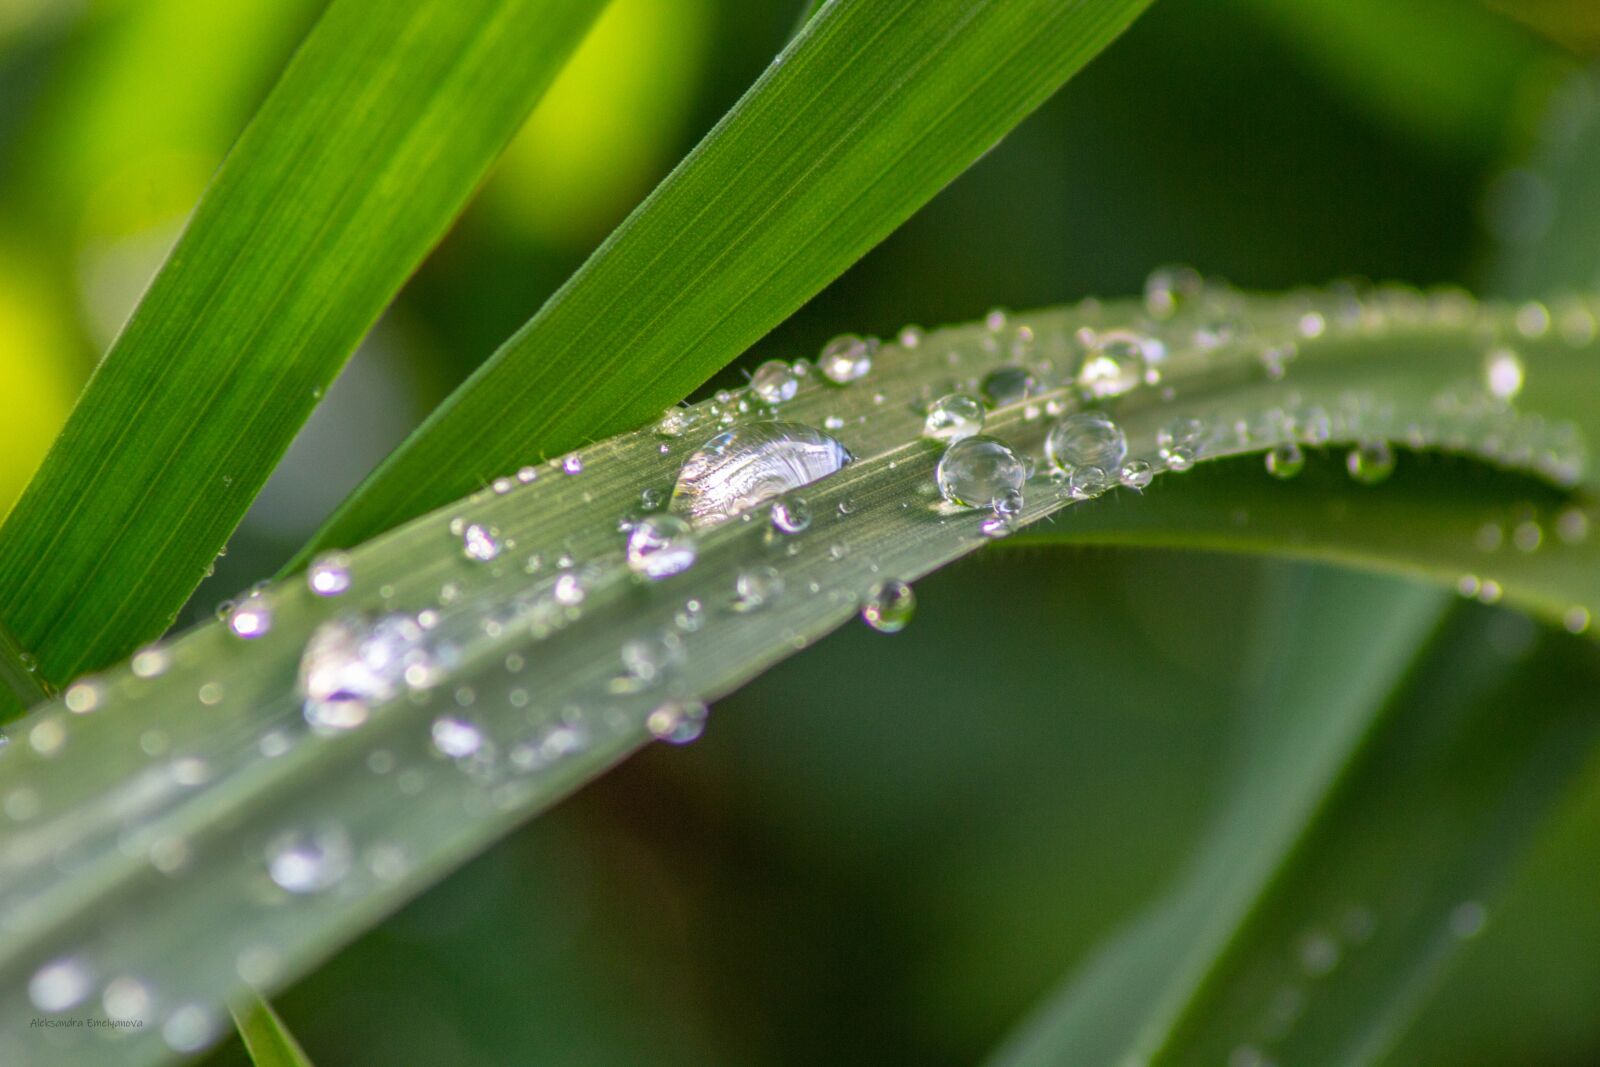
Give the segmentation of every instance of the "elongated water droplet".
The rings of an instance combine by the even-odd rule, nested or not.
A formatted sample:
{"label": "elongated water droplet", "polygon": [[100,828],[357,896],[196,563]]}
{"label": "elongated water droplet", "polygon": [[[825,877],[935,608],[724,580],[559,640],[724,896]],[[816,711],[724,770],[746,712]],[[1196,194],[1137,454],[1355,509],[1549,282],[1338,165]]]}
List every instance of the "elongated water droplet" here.
{"label": "elongated water droplet", "polygon": [[642,519],[633,528],[627,542],[626,557],[629,568],[636,574],[654,581],[677,575],[689,569],[697,558],[697,543],[689,523],[675,515],[657,514]]}
{"label": "elongated water droplet", "polygon": [[780,360],[770,360],[761,364],[752,375],[750,385],[752,390],[760,400],[769,405],[777,405],[793,398],[798,390],[798,381],[789,365]]}
{"label": "elongated water droplet", "polygon": [[672,497],[672,508],[703,524],[720,522],[768,502],[787,492],[812,483],[837,472],[853,460],[848,450],[834,438],[805,425],[772,421],[751,423],[720,433],[688,457],[682,467]]}
{"label": "elongated water droplet", "polygon": [[879,346],[877,338],[864,338],[849,333],[831,340],[823,349],[818,358],[818,365],[825,378],[837,385],[845,385],[865,377],[871,370],[873,358]]}
{"label": "elongated water droplet", "polygon": [[924,435],[937,440],[953,442],[981,433],[984,425],[985,411],[980,401],[968,394],[951,394],[937,399],[928,409],[924,425]]}
{"label": "elongated water droplet", "polygon": [[1387,441],[1378,440],[1357,445],[1347,454],[1347,469],[1353,480],[1365,485],[1375,485],[1387,479],[1394,470],[1396,459],[1393,449]]}
{"label": "elongated water droplet", "polygon": [[868,626],[882,633],[896,633],[904,629],[912,619],[915,609],[915,596],[911,587],[903,581],[892,580],[875,586],[870,590],[861,610],[861,617]]}
{"label": "elongated water droplet", "polygon": [[936,482],[945,500],[958,505],[975,508],[991,508],[1010,491],[1020,492],[1026,479],[1026,470],[1022,461],[1007,445],[993,438],[980,435],[966,438],[953,444],[945,450],[936,467]]}
{"label": "elongated water droplet", "polygon": [[1119,469],[1126,455],[1127,443],[1123,430],[1103,412],[1087,411],[1066,416],[1051,429],[1045,440],[1046,459],[1057,471],[1068,472],[1080,466],[1093,466],[1103,471]]}
{"label": "elongated water droplet", "polygon": [[1268,472],[1274,477],[1285,480],[1296,477],[1305,467],[1306,459],[1302,448],[1296,442],[1283,442],[1266,451],[1265,465]]}

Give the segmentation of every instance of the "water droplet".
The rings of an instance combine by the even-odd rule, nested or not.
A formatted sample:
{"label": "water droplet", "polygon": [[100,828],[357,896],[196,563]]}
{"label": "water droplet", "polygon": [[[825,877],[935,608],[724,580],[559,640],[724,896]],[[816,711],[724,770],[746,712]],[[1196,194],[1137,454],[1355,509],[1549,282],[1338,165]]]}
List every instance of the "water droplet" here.
{"label": "water droplet", "polygon": [[1204,424],[1197,419],[1189,417],[1179,417],[1169,422],[1159,430],[1157,436],[1158,454],[1170,471],[1182,472],[1192,468],[1198,456],[1199,442],[1204,430]]}
{"label": "water droplet", "polygon": [[1563,616],[1563,626],[1569,633],[1580,634],[1587,632],[1591,624],[1591,613],[1587,608],[1580,606],[1574,606],[1566,611]]}
{"label": "water droplet", "polygon": [[659,739],[675,744],[688,744],[702,735],[709,710],[702,701],[669,701],[652,710],[646,718],[646,727],[652,735]]}
{"label": "water droplet", "polygon": [[1298,444],[1292,441],[1278,444],[1266,452],[1265,459],[1266,470],[1274,477],[1285,480],[1294,478],[1302,472],[1306,463],[1305,454]]}
{"label": "water droplet", "polygon": [[925,331],[919,326],[912,324],[908,324],[899,331],[897,339],[901,347],[910,350],[918,348],[925,337]]}
{"label": "water droplet", "polygon": [[1571,507],[1564,510],[1557,516],[1556,525],[1557,535],[1564,544],[1577,544],[1582,542],[1588,537],[1589,521],[1587,516],[1579,507]]}
{"label": "water droplet", "polygon": [[1543,541],[1543,529],[1537,521],[1532,519],[1527,519],[1517,524],[1513,531],[1512,538],[1513,543],[1518,550],[1528,554],[1537,551]]}
{"label": "water droplet", "polygon": [[350,589],[351,579],[348,554],[340,552],[332,552],[317,556],[308,567],[306,579],[309,589],[318,596],[329,597],[340,595]]}
{"label": "water droplet", "polygon": [[552,595],[556,603],[566,607],[576,607],[583,602],[587,594],[587,589],[584,581],[577,573],[569,572],[560,575],[552,588]]}
{"label": "water droplet", "polygon": [[758,610],[769,605],[782,594],[785,584],[781,573],[773,566],[762,565],[740,570],[735,579],[733,609],[739,612],[749,612]]}
{"label": "water droplet", "polygon": [[699,419],[693,410],[680,407],[666,409],[656,424],[656,432],[661,436],[672,438],[680,437],[687,433]]}
{"label": "water droplet", "polygon": [[981,433],[986,418],[982,402],[967,394],[952,394],[944,396],[933,402],[926,413],[923,435],[938,440],[953,442]]}
{"label": "water droplet", "polygon": [[1203,283],[1201,276],[1192,268],[1180,266],[1170,266],[1157,269],[1148,276],[1145,284],[1144,297],[1146,310],[1154,317],[1160,319],[1168,318],[1192,301],[1202,291]]}
{"label": "water droplet", "polygon": [[1077,386],[1095,398],[1115,397],[1131,391],[1144,381],[1147,364],[1160,361],[1166,352],[1158,341],[1127,330],[1112,330],[1090,336],[1088,349],[1079,366],[1076,377]]}
{"label": "water droplet", "polygon": [[103,1009],[110,1020],[128,1022],[136,1022],[142,1025],[147,1021],[154,999],[148,986],[137,978],[127,975],[115,977],[105,985],[101,1000]]}
{"label": "water droplet", "polygon": [[911,586],[901,580],[892,580],[873,586],[869,591],[860,613],[864,622],[878,632],[891,634],[900,632],[910,623],[915,611],[915,596]]}
{"label": "water droplet", "polygon": [[189,1003],[177,1007],[168,1017],[161,1028],[162,1038],[170,1048],[177,1052],[185,1053],[198,1051],[213,1042],[218,1035],[219,1025],[215,1015],[201,1004]]}
{"label": "water droplet", "polygon": [[1517,353],[1504,347],[1492,350],[1485,359],[1485,379],[1488,390],[1493,397],[1504,402],[1509,402],[1521,391],[1524,381],[1524,370],[1522,362]]}
{"label": "water droplet", "polygon": [[243,639],[254,639],[265,635],[272,627],[272,612],[270,604],[265,595],[259,592],[253,592],[232,607],[228,613],[228,625],[231,632],[236,636]]}
{"label": "water droplet", "polygon": [[689,569],[697,558],[697,544],[689,522],[672,514],[656,514],[640,520],[634,527],[627,541],[626,557],[629,568],[636,574],[654,581],[677,575]]}
{"label": "water droplet", "polygon": [[1123,430],[1103,412],[1085,411],[1066,416],[1051,429],[1045,440],[1045,455],[1052,467],[1061,472],[1068,472],[1080,466],[1094,466],[1103,471],[1119,469],[1126,456],[1127,444]]}
{"label": "water droplet", "polygon": [[846,466],[854,457],[836,439],[805,425],[772,421],[746,424],[720,433],[685,459],[672,495],[672,507],[701,523],[718,523],[769,501],[784,493],[827,477]]}
{"label": "water droplet", "polygon": [[141,649],[133,655],[130,666],[135,676],[142,678],[153,678],[162,675],[170,667],[171,657],[166,648],[158,645],[151,645]]}
{"label": "water droplet", "polygon": [[501,545],[495,531],[490,527],[475,523],[467,525],[462,533],[462,550],[467,559],[479,562],[488,562],[498,557],[501,551]]}
{"label": "water droplet", "polygon": [[93,976],[89,966],[81,959],[69,956],[53,960],[40,967],[30,978],[28,986],[29,998],[38,1010],[51,1013],[66,1011],[79,1004],[88,996],[93,985]]}
{"label": "water droplet", "polygon": [[784,496],[775,501],[771,506],[770,515],[771,524],[779,532],[785,534],[797,534],[807,529],[812,521],[812,516],[809,506],[802,498],[791,496]]}
{"label": "water droplet", "polygon": [[1123,464],[1118,473],[1119,480],[1122,485],[1135,490],[1143,490],[1152,482],[1154,473],[1151,464],[1141,459],[1132,459]]}
{"label": "water droplet", "polygon": [[1033,376],[1026,368],[1015,365],[1007,365],[996,368],[988,373],[981,382],[980,391],[991,407],[1001,407],[1021,401],[1031,394],[1035,384]]}
{"label": "water droplet", "polygon": [[1350,477],[1362,485],[1375,485],[1387,479],[1393,471],[1396,463],[1394,451],[1387,441],[1377,440],[1360,444],[1348,453],[1346,464]]}
{"label": "water droplet", "polygon": [[818,358],[818,365],[825,378],[837,385],[845,385],[862,378],[870,372],[873,358],[880,344],[875,338],[864,338],[851,334],[845,334],[834,339],[824,346]]}
{"label": "water droplet", "polygon": [[799,383],[788,364],[780,360],[770,360],[761,364],[752,375],[750,385],[752,390],[760,400],[769,405],[776,405],[792,399],[796,394]]}
{"label": "water droplet", "polygon": [[298,829],[281,834],[269,843],[266,850],[267,868],[271,880],[287,892],[298,894],[313,894],[325,891],[338,884],[349,871],[352,857],[351,845],[347,834],[335,825],[324,825],[308,829]]}
{"label": "water droplet", "polygon": [[63,701],[69,711],[78,714],[86,714],[95,710],[100,706],[103,693],[101,685],[96,681],[89,679],[80,679],[68,687],[63,696]]}
{"label": "water droplet", "polygon": [[302,711],[307,722],[318,731],[333,732],[352,729],[366,723],[370,707],[395,697],[409,678],[428,681],[436,670],[432,658],[423,645],[423,628],[409,615],[393,614],[371,623],[355,615],[331,620],[315,629],[302,654],[299,671],[299,689],[305,700]]}
{"label": "water droplet", "polygon": [[584,469],[584,461],[581,455],[577,453],[572,453],[565,457],[561,464],[561,468],[566,475],[573,476],[581,474]]}
{"label": "water droplet", "polygon": [[945,500],[962,506],[976,508],[991,508],[1011,490],[1021,491],[1026,478],[1026,470],[1021,460],[1007,445],[993,438],[979,435],[966,438],[949,446],[939,460],[936,470],[937,485]]}
{"label": "water droplet", "polygon": [[1079,500],[1089,499],[1104,492],[1110,487],[1111,481],[1106,470],[1093,464],[1072,467],[1067,482],[1069,496]]}
{"label": "water droplet", "polygon": [[481,730],[476,724],[459,716],[445,715],[435,719],[429,728],[433,747],[446,757],[457,760],[471,758],[483,748],[485,740]]}

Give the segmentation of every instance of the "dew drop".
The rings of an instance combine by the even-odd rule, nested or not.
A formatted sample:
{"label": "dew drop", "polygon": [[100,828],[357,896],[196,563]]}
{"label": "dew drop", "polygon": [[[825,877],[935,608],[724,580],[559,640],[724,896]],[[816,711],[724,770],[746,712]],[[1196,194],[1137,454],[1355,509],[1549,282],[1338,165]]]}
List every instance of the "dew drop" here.
{"label": "dew drop", "polygon": [[326,825],[313,828],[289,831],[273,839],[266,849],[267,869],[271,880],[285,891],[299,895],[313,894],[325,891],[338,884],[349,871],[352,857],[351,845],[347,834],[338,826]]}
{"label": "dew drop", "polygon": [[81,1003],[89,994],[93,985],[93,975],[87,964],[77,957],[68,956],[53,960],[40,967],[31,977],[28,984],[29,998],[38,1010],[50,1013],[66,1011]]}
{"label": "dew drop", "polygon": [[1485,380],[1489,393],[1498,400],[1508,402],[1519,394],[1524,384],[1524,366],[1517,353],[1510,349],[1501,347],[1491,351],[1485,359]]}
{"label": "dew drop", "polygon": [[500,555],[502,547],[495,531],[490,527],[477,523],[467,524],[462,533],[462,551],[467,559],[477,562],[485,562],[492,561]]}
{"label": "dew drop", "polygon": [[350,588],[351,580],[348,555],[340,551],[318,555],[309,566],[306,578],[309,589],[318,596],[329,597],[341,595]]}
{"label": "dew drop", "polygon": [[923,432],[925,436],[941,441],[954,442],[982,433],[986,414],[981,402],[968,394],[951,394],[942,397],[932,403],[926,414]]}
{"label": "dew drop", "polygon": [[824,346],[818,358],[818,366],[825,378],[836,385],[845,385],[865,377],[871,370],[873,358],[879,346],[877,339],[848,334],[834,338]]}
{"label": "dew drop", "polygon": [[1283,442],[1268,450],[1265,456],[1265,465],[1267,470],[1273,477],[1284,480],[1292,479],[1302,472],[1306,463],[1306,457],[1301,447],[1296,442]]}
{"label": "dew drop", "polygon": [[1079,500],[1089,499],[1106,491],[1110,486],[1111,480],[1106,470],[1094,464],[1086,464],[1072,468],[1067,481],[1068,494],[1074,499]]}
{"label": "dew drop", "polygon": [[104,988],[101,1000],[103,1009],[108,1019],[130,1022],[138,1022],[141,1026],[145,1022],[153,1004],[153,997],[148,986],[137,978],[123,974],[109,981]]}
{"label": "dew drop", "polygon": [[1350,477],[1362,485],[1376,485],[1387,479],[1394,470],[1396,459],[1393,449],[1386,441],[1378,440],[1359,444],[1347,454],[1346,464]]}
{"label": "dew drop", "polygon": [[1122,485],[1135,490],[1143,490],[1152,482],[1154,473],[1151,464],[1141,459],[1133,459],[1123,464],[1118,473],[1119,480]]}
{"label": "dew drop", "polygon": [[367,722],[370,707],[395,697],[410,677],[432,676],[436,669],[431,656],[423,646],[423,629],[411,616],[396,613],[371,623],[355,615],[323,622],[308,640],[299,663],[299,689],[305,700],[302,711],[307,722],[319,732],[337,732],[352,729]]}
{"label": "dew drop", "polygon": [[1094,398],[1115,397],[1131,391],[1143,382],[1148,363],[1158,362],[1165,351],[1158,341],[1127,330],[1115,330],[1093,335],[1076,375],[1076,385]]}
{"label": "dew drop", "polygon": [[268,633],[272,624],[272,613],[271,606],[264,593],[252,592],[229,610],[227,617],[229,630],[236,636],[243,639],[253,639],[261,637]]}
{"label": "dew drop", "polygon": [[783,496],[772,503],[770,517],[772,527],[782,534],[797,534],[807,529],[812,521],[812,515],[808,504],[801,498],[794,496]]}
{"label": "dew drop", "polygon": [[864,622],[873,629],[882,633],[898,633],[910,623],[915,611],[915,593],[908,584],[897,579],[874,585],[869,591],[860,613]]}
{"label": "dew drop", "polygon": [[735,579],[735,591],[734,610],[741,612],[755,611],[772,604],[784,591],[784,579],[777,569],[767,564],[739,571]]}
{"label": "dew drop", "polygon": [[686,434],[698,420],[696,413],[690,409],[674,407],[666,410],[658,420],[655,428],[658,435],[671,438],[677,438]]}
{"label": "dew drop", "polygon": [[434,748],[443,755],[451,759],[461,760],[474,756],[483,748],[484,738],[481,729],[469,720],[456,716],[446,715],[435,718],[430,728],[430,736]]}
{"label": "dew drop", "polygon": [[746,424],[720,433],[690,455],[682,466],[672,497],[672,509],[688,514],[695,522],[707,524],[721,522],[765,503],[785,493],[834,474],[853,459],[848,450],[834,438],[805,425],[773,421]]}
{"label": "dew drop", "polygon": [[1015,452],[1000,440],[980,435],[966,438],[949,446],[941,457],[936,468],[936,482],[944,499],[960,506],[975,508],[991,508],[1010,491],[1020,491],[1026,479],[1026,468]]}
{"label": "dew drop", "polygon": [[1169,469],[1175,472],[1182,472],[1191,468],[1197,459],[1199,442],[1204,430],[1203,422],[1191,417],[1179,417],[1169,422],[1159,430],[1157,436],[1158,454]]}
{"label": "dew drop", "polygon": [[1048,433],[1045,443],[1046,459],[1055,470],[1068,473],[1079,466],[1093,466],[1103,471],[1119,469],[1127,454],[1127,443],[1123,430],[1103,412],[1087,411],[1069,415],[1060,420]]}
{"label": "dew drop", "polygon": [[170,1048],[179,1053],[194,1052],[204,1048],[216,1039],[219,1029],[216,1017],[201,1004],[187,1003],[175,1008],[163,1024],[161,1032],[163,1039]]}
{"label": "dew drop", "polygon": [[696,561],[698,549],[692,529],[687,521],[674,515],[662,513],[646,517],[634,526],[627,541],[626,556],[628,566],[635,574],[653,581],[665,579],[688,570]]}
{"label": "dew drop", "polygon": [[171,662],[170,652],[164,647],[157,645],[151,645],[141,649],[133,655],[130,665],[135,676],[141,678],[155,678],[165,673]]}
{"label": "dew drop", "polygon": [[750,385],[752,390],[760,400],[769,405],[776,405],[792,399],[796,394],[799,383],[789,365],[780,360],[770,360],[761,364],[752,375]]}
{"label": "dew drop", "polygon": [[990,371],[981,381],[980,392],[991,407],[1001,407],[1024,400],[1034,388],[1035,380],[1026,368],[1015,365],[1005,365]]}
{"label": "dew drop", "polygon": [[573,476],[581,474],[584,469],[584,461],[581,455],[577,453],[572,453],[565,457],[561,464],[561,468],[566,475]]}
{"label": "dew drop", "polygon": [[709,710],[702,701],[670,701],[653,709],[646,718],[646,727],[655,738],[675,744],[687,744],[699,738],[703,733]]}

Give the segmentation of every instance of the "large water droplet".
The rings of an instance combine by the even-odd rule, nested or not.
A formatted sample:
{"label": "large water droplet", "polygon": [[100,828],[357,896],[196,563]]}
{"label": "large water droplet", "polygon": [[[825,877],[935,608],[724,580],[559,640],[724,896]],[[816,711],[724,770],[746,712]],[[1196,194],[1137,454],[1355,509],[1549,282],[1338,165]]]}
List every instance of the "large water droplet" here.
{"label": "large water droplet", "polygon": [[946,500],[965,507],[990,508],[1012,491],[1020,492],[1026,478],[1026,470],[1022,461],[1011,448],[994,438],[978,435],[958,441],[945,450],[936,467],[936,479],[940,492]]}
{"label": "large water droplet", "polygon": [[848,450],[835,439],[806,425],[773,421],[745,424],[719,434],[686,458],[672,495],[672,507],[701,523],[720,522],[765,503],[789,491],[836,473],[853,459]]}
{"label": "large water droplet", "polygon": [[269,843],[266,852],[268,873],[274,883],[288,892],[296,894],[314,894],[330,889],[341,881],[350,870],[352,849],[348,835],[338,826],[326,825],[286,832]]}
{"label": "large water droplet", "polygon": [[981,433],[985,419],[984,407],[979,400],[967,394],[952,394],[937,399],[928,409],[924,425],[924,435],[937,440],[953,442]]}
{"label": "large water droplet", "polygon": [[300,661],[299,687],[305,698],[303,713],[308,723],[318,730],[330,732],[352,729],[367,721],[370,706],[393,698],[406,682],[408,670],[432,675],[434,667],[431,656],[423,646],[423,629],[411,616],[395,613],[372,623],[351,615],[321,624],[308,640]]}
{"label": "large water droplet", "polygon": [[842,385],[858,380],[870,373],[873,358],[879,346],[877,339],[847,334],[831,340],[823,349],[818,358],[818,365],[823,375],[832,383]]}
{"label": "large water droplet", "polygon": [[693,565],[697,557],[697,546],[692,529],[685,520],[671,514],[657,514],[642,519],[633,528],[627,542],[626,555],[628,566],[634,573],[654,581],[664,579],[686,571]]}
{"label": "large water droplet", "polygon": [[1045,451],[1047,460],[1058,471],[1069,472],[1077,467],[1092,466],[1105,471],[1119,469],[1127,453],[1126,437],[1120,427],[1103,412],[1087,411],[1066,416],[1052,428],[1046,438]]}
{"label": "large water droplet", "polygon": [[1396,459],[1393,449],[1387,441],[1378,440],[1359,444],[1347,454],[1347,469],[1352,479],[1364,485],[1375,485],[1387,479],[1394,470]]}
{"label": "large water droplet", "polygon": [[861,617],[868,626],[882,633],[897,633],[910,623],[915,611],[915,596],[911,587],[903,581],[893,580],[875,586],[870,590],[861,610]]}
{"label": "large water droplet", "polygon": [[752,375],[750,385],[752,390],[760,400],[769,405],[780,404],[794,397],[798,389],[798,381],[789,365],[780,360],[770,360],[761,364]]}

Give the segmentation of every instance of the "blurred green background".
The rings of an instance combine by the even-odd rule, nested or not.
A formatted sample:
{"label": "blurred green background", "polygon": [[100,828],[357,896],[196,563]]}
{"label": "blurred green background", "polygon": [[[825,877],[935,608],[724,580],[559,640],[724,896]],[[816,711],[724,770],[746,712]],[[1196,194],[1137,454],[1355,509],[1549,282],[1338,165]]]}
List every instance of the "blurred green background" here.
{"label": "blurred green background", "polygon": [[[718,706],[700,743],[647,752],[469,865],[279,998],[280,1009],[316,1061],[329,1064],[971,1063],[1057,980],[1166,885],[1208,814],[1240,699],[1270,647],[1261,643],[1292,566],[1179,554],[997,550],[922,582],[918,623],[894,638],[851,626]],[[759,345],[748,360],[810,354],[832,334],[964,321],[997,304],[1022,307],[1137,291],[1151,266],[1181,260],[1255,289],[1352,276],[1475,285],[1485,278],[1496,241],[1521,239],[1539,220],[1505,175],[1526,149],[1552,87],[1600,46],[1600,18],[1585,0],[1161,0],[1118,44],[910,223]],[[308,0],[0,0],[0,509],[19,491],[223,154],[321,5]],[[760,73],[794,26],[800,0],[617,0],[473,204],[331,390],[190,608],[193,617],[273,571],[373,464],[542,301]],[[1572,861],[1600,816],[1600,771],[1542,841],[1506,905],[1413,1032],[1411,1063],[1600,1063],[1600,921],[1594,870]]]}

